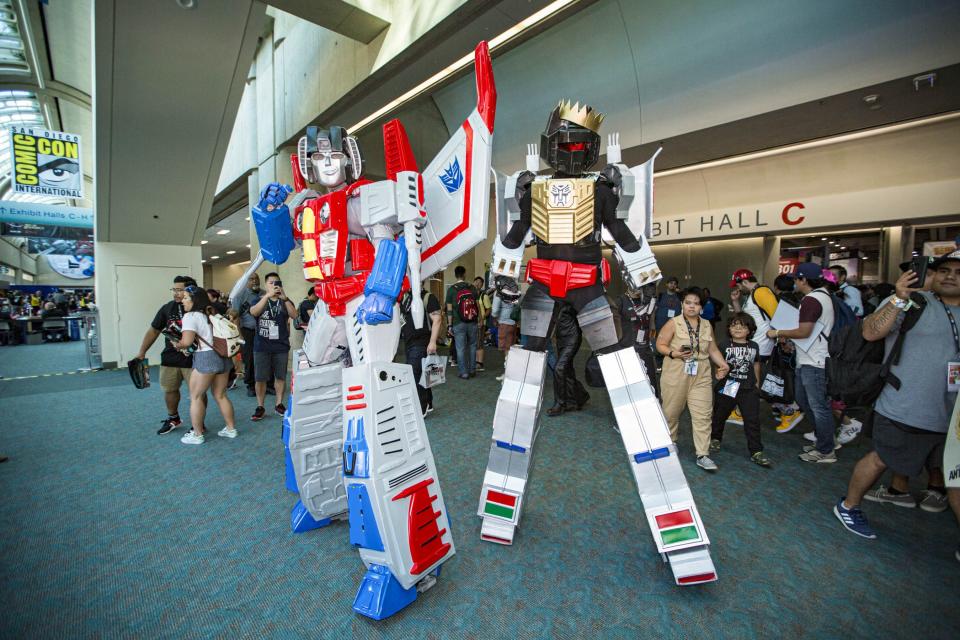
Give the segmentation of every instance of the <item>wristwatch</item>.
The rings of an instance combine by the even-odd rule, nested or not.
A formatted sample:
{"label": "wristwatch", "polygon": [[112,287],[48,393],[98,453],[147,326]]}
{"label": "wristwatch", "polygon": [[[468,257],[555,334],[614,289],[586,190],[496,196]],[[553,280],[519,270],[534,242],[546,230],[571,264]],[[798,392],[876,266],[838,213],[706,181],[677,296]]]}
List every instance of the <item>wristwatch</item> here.
{"label": "wristwatch", "polygon": [[908,299],[903,299],[895,295],[894,296],[891,301],[891,304],[895,307],[901,310],[907,310],[911,304],[911,301]]}

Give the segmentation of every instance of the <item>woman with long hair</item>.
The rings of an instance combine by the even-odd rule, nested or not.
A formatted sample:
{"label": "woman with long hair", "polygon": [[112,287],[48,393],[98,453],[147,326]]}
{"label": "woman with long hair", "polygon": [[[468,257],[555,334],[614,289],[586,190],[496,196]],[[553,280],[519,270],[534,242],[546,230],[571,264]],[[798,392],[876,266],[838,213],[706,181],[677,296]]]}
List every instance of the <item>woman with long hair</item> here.
{"label": "woman with long hair", "polygon": [[710,361],[717,366],[716,378],[723,379],[729,371],[729,366],[716,345],[711,324],[700,316],[704,300],[702,290],[692,286],[681,293],[681,314],[670,319],[659,331],[656,344],[658,352],[665,356],[660,381],[663,410],[668,423],[672,441],[677,442],[679,427],[679,418],[685,406],[689,409],[698,466],[708,471],[717,471],[717,466],[709,457],[713,403],[713,393]]}
{"label": "woman with long hair", "polygon": [[218,437],[233,438],[237,437],[233,406],[226,393],[231,365],[228,359],[221,356],[213,349],[213,331],[209,316],[217,313],[205,290],[194,285],[186,286],[182,302],[185,311],[182,321],[182,338],[175,346],[179,349],[196,349],[193,355],[193,370],[189,381],[191,430],[180,441],[186,444],[202,444],[204,440],[203,428],[206,409],[205,394],[210,389],[226,423],[226,427],[218,432]]}

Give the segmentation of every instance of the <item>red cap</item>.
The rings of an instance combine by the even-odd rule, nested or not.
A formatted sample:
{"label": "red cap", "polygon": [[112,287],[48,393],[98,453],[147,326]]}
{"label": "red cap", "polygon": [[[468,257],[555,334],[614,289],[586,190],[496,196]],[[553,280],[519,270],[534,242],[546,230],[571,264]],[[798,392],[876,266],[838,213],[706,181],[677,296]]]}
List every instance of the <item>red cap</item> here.
{"label": "red cap", "polygon": [[750,270],[742,268],[735,271],[732,276],[730,283],[730,288],[734,288],[739,282],[748,278],[754,277],[754,274]]}

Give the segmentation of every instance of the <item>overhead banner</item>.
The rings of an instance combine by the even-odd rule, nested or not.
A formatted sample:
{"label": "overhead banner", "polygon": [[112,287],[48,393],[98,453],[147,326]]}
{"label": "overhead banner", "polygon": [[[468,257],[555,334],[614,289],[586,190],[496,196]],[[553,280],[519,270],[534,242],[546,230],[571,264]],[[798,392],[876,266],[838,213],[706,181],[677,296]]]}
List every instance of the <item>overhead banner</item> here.
{"label": "overhead banner", "polygon": [[48,225],[41,225],[18,223],[0,223],[0,236],[7,236],[32,238],[47,238],[71,240],[81,240],[94,241],[93,230],[76,227],[72,227]]}
{"label": "overhead banner", "polygon": [[86,256],[94,254],[94,245],[92,241],[81,240],[83,241],[51,238],[27,238],[27,250],[29,254],[50,255],[63,255]]}
{"label": "overhead banner", "polygon": [[27,194],[79,198],[83,198],[83,174],[81,169],[80,148],[80,139],[78,135],[21,125],[11,127],[10,132],[11,157],[12,161],[11,180],[14,192]]}
{"label": "overhead banner", "polygon": [[56,205],[0,200],[0,223],[9,223],[65,226],[92,229],[94,224],[94,215],[92,209]]}
{"label": "overhead banner", "polygon": [[72,279],[86,279],[94,276],[94,256],[89,256],[46,255],[45,258],[52,269],[59,274]]}

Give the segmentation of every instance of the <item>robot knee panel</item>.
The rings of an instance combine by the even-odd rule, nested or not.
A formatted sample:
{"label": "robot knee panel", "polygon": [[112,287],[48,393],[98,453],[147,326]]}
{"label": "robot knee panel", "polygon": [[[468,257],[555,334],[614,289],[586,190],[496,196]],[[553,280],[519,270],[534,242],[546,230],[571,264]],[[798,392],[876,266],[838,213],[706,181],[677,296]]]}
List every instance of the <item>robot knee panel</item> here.
{"label": "robot knee panel", "polygon": [[618,343],[618,338],[612,312],[605,298],[598,298],[583,307],[577,316],[578,322],[587,341],[593,351],[607,350]]}
{"label": "robot knee panel", "polygon": [[538,288],[531,287],[521,303],[521,334],[528,336],[544,338],[548,335],[550,326],[552,320],[555,303],[553,299]]}

